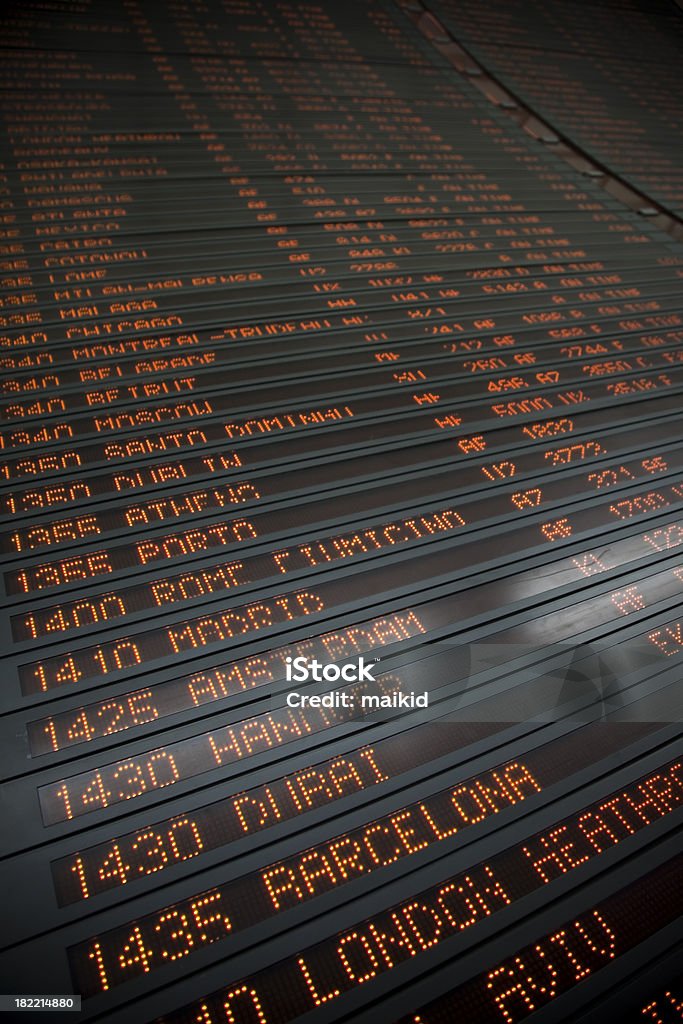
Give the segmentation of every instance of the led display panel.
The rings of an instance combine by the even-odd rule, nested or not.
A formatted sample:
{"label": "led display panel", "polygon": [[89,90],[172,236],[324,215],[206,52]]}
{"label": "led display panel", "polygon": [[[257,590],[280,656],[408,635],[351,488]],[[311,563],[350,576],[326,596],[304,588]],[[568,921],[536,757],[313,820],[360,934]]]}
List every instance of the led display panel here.
{"label": "led display panel", "polygon": [[680,671],[683,654],[683,234],[680,149],[683,10],[666,0],[590,4],[432,0],[26,0],[0,13],[0,658],[0,884],[0,1014],[115,1024],[494,1024],[680,1020],[683,790]]}

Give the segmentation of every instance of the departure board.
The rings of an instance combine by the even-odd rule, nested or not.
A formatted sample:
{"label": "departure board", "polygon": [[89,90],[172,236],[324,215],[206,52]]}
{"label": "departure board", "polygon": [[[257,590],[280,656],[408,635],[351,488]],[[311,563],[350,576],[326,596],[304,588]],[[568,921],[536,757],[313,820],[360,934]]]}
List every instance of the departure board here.
{"label": "departure board", "polygon": [[25,0],[0,12],[0,658],[0,822],[0,1017],[133,1024],[537,1024],[680,1021],[683,787],[681,661],[683,649],[683,175],[681,164],[683,10],[668,0],[595,3],[422,0]]}
{"label": "departure board", "polygon": [[680,149],[683,88],[677,64],[683,37],[683,25],[676,3],[657,0],[646,6],[634,3],[596,5],[589,22],[583,18],[579,7],[568,0],[553,0],[549,3],[493,3],[483,24],[476,3],[436,0],[425,5],[452,26],[459,41],[473,48],[510,87],[551,123],[607,166],[680,218],[683,213],[683,180]]}

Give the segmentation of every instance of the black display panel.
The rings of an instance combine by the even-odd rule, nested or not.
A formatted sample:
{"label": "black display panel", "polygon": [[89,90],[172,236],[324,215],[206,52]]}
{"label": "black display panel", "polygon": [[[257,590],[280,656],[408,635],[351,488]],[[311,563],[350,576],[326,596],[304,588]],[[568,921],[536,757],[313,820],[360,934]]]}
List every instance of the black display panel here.
{"label": "black display panel", "polygon": [[666,1024],[681,1010],[665,941],[680,914],[681,728],[683,261],[679,155],[683,13],[663,1],[600,5],[582,12],[565,0],[523,5],[379,0],[118,0],[10,3],[0,15],[0,628],[1,1008],[81,996],[81,1020],[115,1024],[284,1024],[289,1021],[422,1024],[605,1020],[604,1007]]}
{"label": "black display panel", "polygon": [[[676,920],[681,904],[681,861],[678,857],[601,903],[590,911],[566,922],[562,928],[548,935],[455,992],[416,1014],[401,1018],[401,1024],[420,1022],[435,1024],[452,1020],[453,1007],[464,1008],[468,1019],[477,1022],[522,1020],[590,977],[636,945],[645,944],[653,932]],[[647,1009],[643,1006],[640,1019],[647,1019]],[[662,1002],[666,1006],[670,999],[666,994]],[[674,1020],[677,1007],[673,998]]]}
{"label": "black display panel", "polygon": [[[188,957],[203,943],[213,944],[279,911],[346,882],[354,873],[365,874],[459,833],[464,828],[542,788],[526,766],[511,763],[489,777],[435,796],[432,800],[372,823],[361,831],[342,835],[326,850],[309,850],[292,862],[270,866],[262,874],[195,895],[188,901],[168,907],[153,917],[131,922],[68,952],[76,989],[86,998],[143,973],[148,973],[167,959]],[[506,905],[591,859],[683,804],[683,763],[677,761],[596,805],[589,805],[579,816],[557,823],[548,833],[534,835],[523,847],[513,847],[485,866],[479,889],[469,875],[450,880],[435,893],[421,893],[411,907],[431,929],[429,936],[403,907],[414,942],[410,941],[391,912],[400,936],[387,939],[394,953],[390,957],[374,929],[375,950],[356,933],[342,937],[340,945],[355,951],[340,958],[351,981],[362,985],[381,970],[377,957],[382,953],[389,969],[404,956],[395,952],[397,945],[414,957],[454,931],[473,925],[477,917],[476,902],[487,916],[494,912],[486,897]],[[447,906],[449,893],[473,918],[454,921]],[[136,956],[129,956],[131,931],[135,934]],[[365,974],[357,969],[364,961],[369,969]]]}

